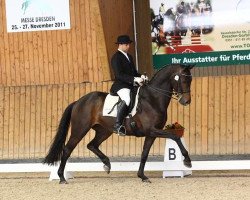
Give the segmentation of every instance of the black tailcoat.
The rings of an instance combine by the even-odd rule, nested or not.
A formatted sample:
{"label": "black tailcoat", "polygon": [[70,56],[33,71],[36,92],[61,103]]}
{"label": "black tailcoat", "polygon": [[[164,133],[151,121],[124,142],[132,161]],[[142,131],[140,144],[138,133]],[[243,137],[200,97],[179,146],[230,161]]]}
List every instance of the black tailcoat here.
{"label": "black tailcoat", "polygon": [[141,76],[137,71],[134,64],[132,56],[128,54],[129,60],[127,58],[122,52],[118,51],[112,56],[111,63],[115,78],[114,82],[110,90],[111,93],[117,93],[120,89],[124,88],[133,89],[134,77],[139,77]]}

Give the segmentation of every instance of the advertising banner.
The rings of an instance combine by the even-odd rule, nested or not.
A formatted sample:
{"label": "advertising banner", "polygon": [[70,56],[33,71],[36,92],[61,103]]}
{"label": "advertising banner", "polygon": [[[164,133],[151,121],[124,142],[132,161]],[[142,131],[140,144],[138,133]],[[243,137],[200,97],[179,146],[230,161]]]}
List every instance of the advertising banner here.
{"label": "advertising banner", "polygon": [[70,29],[70,21],[69,4],[69,0],[6,0],[6,10],[7,28],[7,32],[19,32],[34,31],[53,30],[66,29]]}
{"label": "advertising banner", "polygon": [[187,64],[194,63],[198,66],[214,66],[219,65],[242,64],[250,63],[250,0],[150,0],[151,18],[151,28],[152,48],[153,60],[155,68],[159,68],[164,65],[168,64],[179,63]]}

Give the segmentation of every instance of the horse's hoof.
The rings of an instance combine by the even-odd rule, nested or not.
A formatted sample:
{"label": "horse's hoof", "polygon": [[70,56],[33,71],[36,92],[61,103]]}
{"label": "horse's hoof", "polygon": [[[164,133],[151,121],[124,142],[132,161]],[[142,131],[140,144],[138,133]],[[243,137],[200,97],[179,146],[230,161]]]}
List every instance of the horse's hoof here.
{"label": "horse's hoof", "polygon": [[103,168],[106,172],[108,175],[110,172],[110,167],[106,165],[104,165]]}
{"label": "horse's hoof", "polygon": [[144,176],[145,175],[142,176],[138,175],[139,178],[141,178],[142,182],[148,183],[152,183],[151,182],[148,177]]}
{"label": "horse's hoof", "polygon": [[142,179],[142,182],[149,183],[151,183],[150,179],[146,178],[148,179]]}
{"label": "horse's hoof", "polygon": [[65,180],[61,181],[60,180],[59,184],[67,184],[69,183]]}
{"label": "horse's hoof", "polygon": [[188,167],[189,168],[193,167],[192,166],[192,165],[191,161],[185,161],[184,159],[184,166]]}

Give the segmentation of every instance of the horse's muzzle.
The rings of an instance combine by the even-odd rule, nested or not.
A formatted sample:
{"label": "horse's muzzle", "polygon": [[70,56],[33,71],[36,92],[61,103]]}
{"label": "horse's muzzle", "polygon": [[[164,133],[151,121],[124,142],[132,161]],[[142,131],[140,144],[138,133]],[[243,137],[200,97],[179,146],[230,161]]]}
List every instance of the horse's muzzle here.
{"label": "horse's muzzle", "polygon": [[190,104],[191,102],[191,97],[190,93],[184,93],[186,94],[182,94],[179,99],[179,103],[183,105],[184,106],[186,106]]}

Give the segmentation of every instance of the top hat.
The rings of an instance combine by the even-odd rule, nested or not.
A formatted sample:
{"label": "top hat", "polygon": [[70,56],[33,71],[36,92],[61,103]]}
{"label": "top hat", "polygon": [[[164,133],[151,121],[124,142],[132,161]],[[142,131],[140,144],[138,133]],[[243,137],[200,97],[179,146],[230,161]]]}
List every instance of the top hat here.
{"label": "top hat", "polygon": [[128,35],[121,35],[117,37],[117,41],[116,44],[128,44],[134,42],[131,40],[130,39]]}

